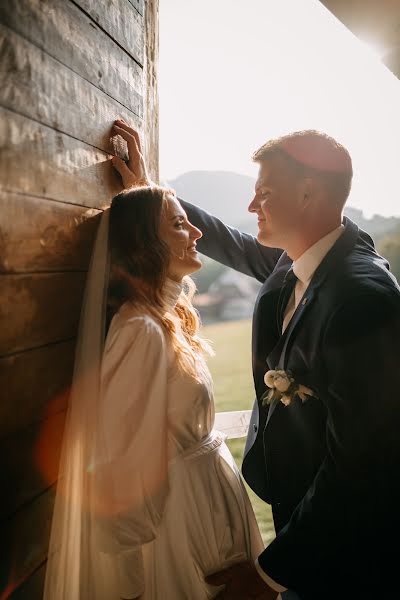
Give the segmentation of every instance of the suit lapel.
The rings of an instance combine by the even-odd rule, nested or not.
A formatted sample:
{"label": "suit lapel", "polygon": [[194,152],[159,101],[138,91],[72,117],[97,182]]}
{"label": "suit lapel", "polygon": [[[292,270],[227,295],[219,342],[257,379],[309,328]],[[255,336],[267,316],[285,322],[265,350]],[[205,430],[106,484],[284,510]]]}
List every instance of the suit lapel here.
{"label": "suit lapel", "polygon": [[[296,309],[288,325],[276,346],[268,357],[267,361],[269,369],[278,369],[285,370],[286,368],[289,352],[290,344],[299,323],[304,315],[309,309],[315,297],[315,291],[308,289]],[[268,423],[279,401],[280,400],[275,400],[270,404],[266,425]]]}
{"label": "suit lapel", "polygon": [[[285,276],[292,263],[284,251],[278,262],[273,273],[266,281],[262,287],[256,301],[253,323],[252,342],[253,365],[255,373],[260,369],[264,370],[265,361],[272,348],[276,345],[280,337],[280,332],[278,328],[276,316],[279,304],[279,300]],[[275,315],[273,321],[271,321],[271,315]]]}
{"label": "suit lapel", "polygon": [[[277,344],[267,358],[267,365],[269,369],[279,369],[286,370],[288,360],[295,333],[301,320],[306,313],[315,302],[318,294],[318,289],[322,284],[329,273],[354,247],[357,241],[359,233],[359,229],[351,220],[344,218],[345,231],[343,233],[325,257],[317,269],[302,299],[296,309],[285,331],[281,336]],[[276,408],[280,401],[276,400],[270,404],[266,425],[267,426]]]}

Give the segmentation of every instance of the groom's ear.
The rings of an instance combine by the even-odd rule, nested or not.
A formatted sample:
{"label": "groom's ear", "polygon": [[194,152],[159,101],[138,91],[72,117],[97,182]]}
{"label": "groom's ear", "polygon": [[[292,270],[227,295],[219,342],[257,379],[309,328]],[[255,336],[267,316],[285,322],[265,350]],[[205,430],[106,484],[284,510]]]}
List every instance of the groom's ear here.
{"label": "groom's ear", "polygon": [[313,179],[308,177],[301,180],[298,191],[299,192],[298,196],[299,206],[304,210],[310,205],[315,194],[315,183]]}

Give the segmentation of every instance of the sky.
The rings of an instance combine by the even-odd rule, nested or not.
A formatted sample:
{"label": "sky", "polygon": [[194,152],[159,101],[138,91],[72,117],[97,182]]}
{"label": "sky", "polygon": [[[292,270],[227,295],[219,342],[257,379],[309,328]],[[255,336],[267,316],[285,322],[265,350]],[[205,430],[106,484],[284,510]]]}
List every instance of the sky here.
{"label": "sky", "polygon": [[300,129],[319,129],[331,135],[347,147],[353,158],[354,179],[349,205],[362,209],[367,217],[376,214],[400,216],[400,117],[400,81],[380,62],[378,49],[361,42],[317,0],[160,0],[160,49],[159,72],[160,122],[160,177],[164,182],[190,170],[232,171],[256,177],[258,167],[251,160],[252,153],[268,139]]}

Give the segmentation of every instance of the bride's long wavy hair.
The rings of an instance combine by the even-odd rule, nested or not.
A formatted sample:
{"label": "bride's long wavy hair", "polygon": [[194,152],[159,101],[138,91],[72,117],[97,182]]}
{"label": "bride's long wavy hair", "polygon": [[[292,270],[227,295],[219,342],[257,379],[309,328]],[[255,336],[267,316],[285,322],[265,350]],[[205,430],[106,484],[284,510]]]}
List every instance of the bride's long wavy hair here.
{"label": "bride's long wavy hair", "polygon": [[178,338],[174,322],[166,307],[163,293],[167,277],[170,260],[170,250],[159,234],[161,216],[166,209],[167,195],[175,195],[174,190],[158,186],[146,186],[124,191],[113,198],[110,209],[109,242],[111,257],[111,271],[108,297],[109,311],[109,319],[126,301],[135,306],[145,308],[162,326],[170,339],[177,358],[178,366],[184,371],[197,379],[196,357],[199,353],[212,354],[210,347],[199,335],[200,319],[192,304],[192,299],[196,289],[194,282],[189,276],[183,279],[183,289],[177,301],[175,308],[181,322],[181,328],[188,345],[188,348]]}

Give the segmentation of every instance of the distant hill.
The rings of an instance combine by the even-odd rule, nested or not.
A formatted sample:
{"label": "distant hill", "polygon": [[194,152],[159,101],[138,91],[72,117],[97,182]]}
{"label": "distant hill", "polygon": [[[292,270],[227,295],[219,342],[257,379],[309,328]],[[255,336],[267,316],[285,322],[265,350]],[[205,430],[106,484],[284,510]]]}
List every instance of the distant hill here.
{"label": "distant hill", "polygon": [[376,242],[378,240],[384,235],[395,230],[400,224],[400,218],[396,217],[386,217],[375,214],[370,220],[364,217],[362,210],[350,207],[345,208],[345,214],[352,220],[362,229],[370,234]]}
{"label": "distant hill", "polygon": [[253,196],[255,180],[251,177],[231,172],[217,171],[192,171],[183,174],[174,180],[168,182],[171,187],[176,190],[177,195],[190,202],[198,205],[217,216],[229,224],[236,226],[247,222],[251,225],[255,219],[247,211],[247,207]]}
{"label": "distant hill", "polygon": [[[181,175],[174,180],[167,182],[176,191],[178,195],[188,201],[198,205],[219,217],[227,223],[250,233],[256,233],[257,229],[256,219],[247,212],[247,207],[253,196],[255,179],[248,176],[226,171],[191,171]],[[400,225],[400,218],[375,215],[370,219],[364,218],[363,211],[349,206],[345,211],[346,215],[377,240],[383,235],[393,230]]]}

